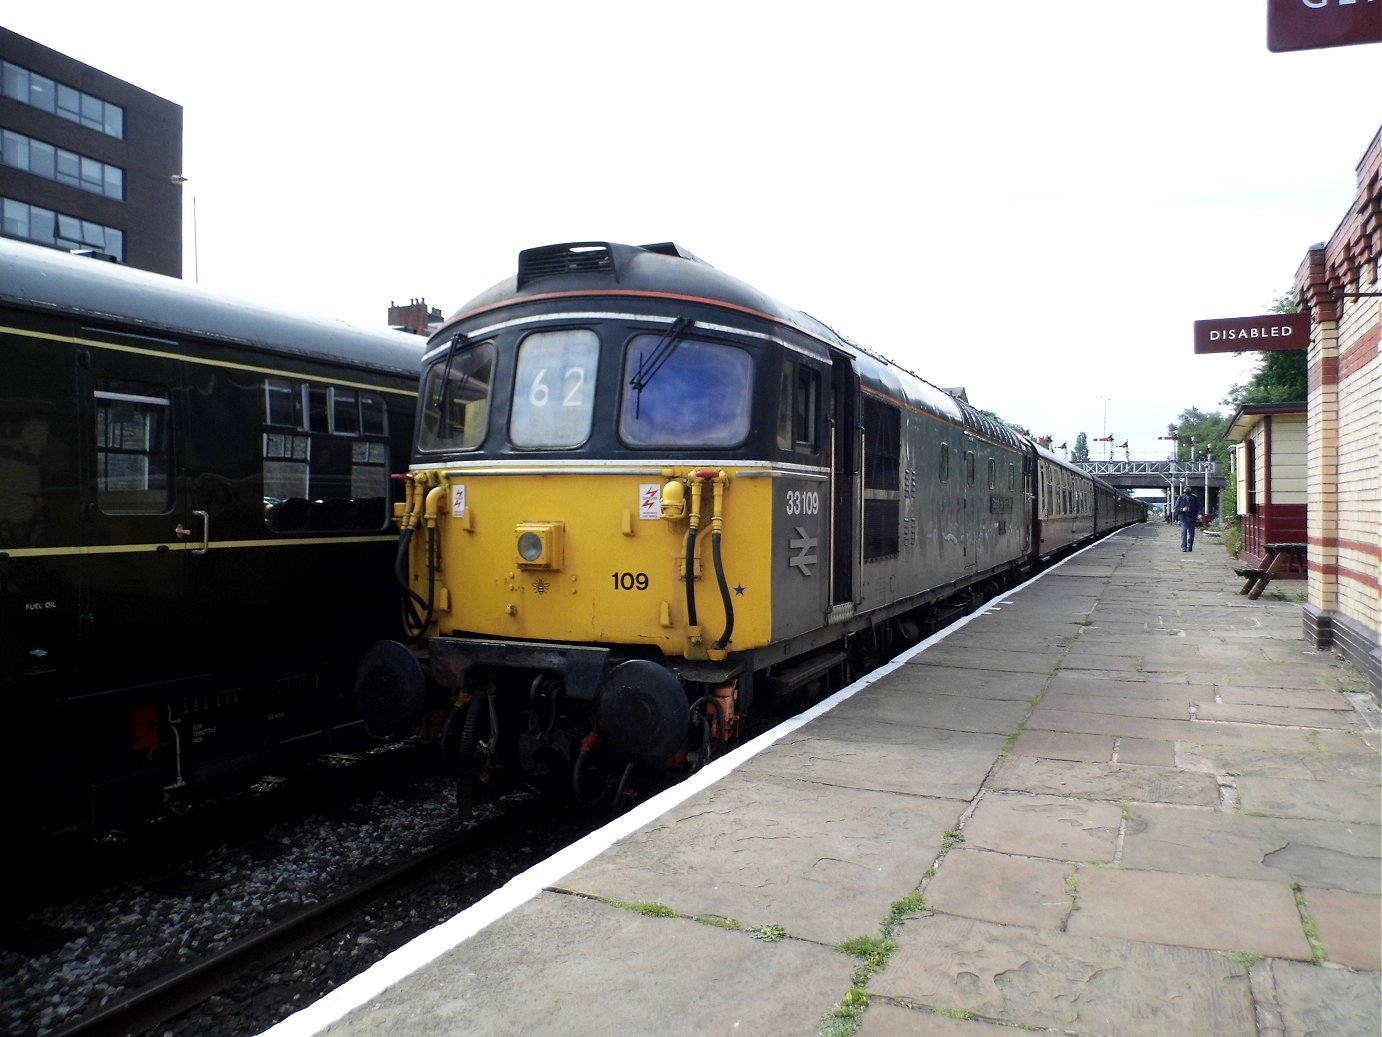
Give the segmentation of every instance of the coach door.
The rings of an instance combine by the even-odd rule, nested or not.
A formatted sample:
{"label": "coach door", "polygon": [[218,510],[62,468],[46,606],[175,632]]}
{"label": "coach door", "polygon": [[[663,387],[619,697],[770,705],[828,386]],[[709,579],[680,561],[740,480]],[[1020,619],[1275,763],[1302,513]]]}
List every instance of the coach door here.
{"label": "coach door", "polygon": [[177,344],[83,329],[83,336],[112,342],[112,348],[90,347],[77,350],[77,382],[81,423],[80,443],[82,568],[79,612],[80,654],[85,682],[114,686],[130,680],[187,672],[186,552],[198,549],[206,531],[201,519],[188,511],[180,455],[185,430],[183,362],[166,353]]}
{"label": "coach door", "polygon": [[861,442],[858,409],[859,383],[851,359],[843,354],[832,354],[832,448],[831,469],[832,493],[831,524],[831,579],[830,600],[832,613],[848,613],[854,604],[858,549],[858,477]]}

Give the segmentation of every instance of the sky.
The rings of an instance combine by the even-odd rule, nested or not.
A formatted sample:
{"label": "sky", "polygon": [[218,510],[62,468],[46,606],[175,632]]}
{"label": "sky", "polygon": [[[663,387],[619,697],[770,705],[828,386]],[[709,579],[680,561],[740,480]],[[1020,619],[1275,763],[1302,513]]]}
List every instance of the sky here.
{"label": "sky", "polygon": [[714,266],[819,319],[940,387],[964,386],[973,404],[1060,443],[1112,434],[1133,459],[1167,456],[1166,428],[1187,408],[1230,413],[1224,397],[1253,373],[1254,355],[1193,355],[1194,320],[1263,314],[1289,289],[1309,247],[1331,236],[1354,199],[1357,166],[1382,122],[1382,43],[1276,55],[1266,50],[1266,0],[1033,0],[600,2],[338,4],[310,0],[180,4],[67,0],[11,5],[0,25],[184,106],[184,278],[227,293],[362,325],[385,325],[389,303],[421,298],[447,315],[515,270],[519,249],[562,241],[676,242]]}

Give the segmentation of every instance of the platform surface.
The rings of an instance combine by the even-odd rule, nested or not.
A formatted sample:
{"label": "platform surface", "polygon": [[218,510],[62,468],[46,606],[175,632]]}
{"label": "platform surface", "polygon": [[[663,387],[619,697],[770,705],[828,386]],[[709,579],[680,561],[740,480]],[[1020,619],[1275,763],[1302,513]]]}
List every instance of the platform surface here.
{"label": "platform surface", "polygon": [[1133,527],[1082,552],[804,719],[717,762],[695,783],[650,801],[268,1032],[276,1037],[416,1037],[447,1034],[581,1037],[858,1034],[862,1037],[993,1037],[1025,1031],[1086,1037],[1378,1037],[1382,1008],[1382,811],[1376,710],[1349,666],[1303,640],[1301,602],[1278,592],[1249,603],[1221,545],[1202,537],[1191,554],[1179,551],[1178,531],[1159,523]]}

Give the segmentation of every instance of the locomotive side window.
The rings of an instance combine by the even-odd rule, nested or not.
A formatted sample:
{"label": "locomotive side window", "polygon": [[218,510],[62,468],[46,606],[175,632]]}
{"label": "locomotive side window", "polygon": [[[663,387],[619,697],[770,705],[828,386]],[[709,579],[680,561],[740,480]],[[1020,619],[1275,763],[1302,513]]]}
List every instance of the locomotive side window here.
{"label": "locomotive side window", "polygon": [[387,517],[388,473],[387,412],[382,396],[369,391],[269,377],[264,384],[263,487],[266,525],[275,532],[346,530],[365,531],[382,529]]}
{"label": "locomotive side window", "polygon": [[423,451],[455,450],[474,450],[480,446],[487,432],[489,404],[493,378],[495,351],[490,341],[466,348],[458,338],[444,355],[431,364],[426,373],[420,400],[423,407],[418,446]]}
{"label": "locomotive side window", "polygon": [[581,446],[589,436],[592,424],[599,345],[598,336],[591,330],[573,328],[529,334],[519,346],[509,430],[512,444],[525,448],[562,448]]}
{"label": "locomotive side window", "polygon": [[748,351],[732,346],[669,334],[640,334],[633,337],[626,348],[619,432],[625,444],[637,447],[730,447],[740,445],[748,435],[751,417],[752,359]]}
{"label": "locomotive side window", "polygon": [[94,393],[96,406],[97,480],[97,503],[103,513],[113,515],[167,512],[171,506],[171,399],[167,387],[146,383],[103,378]]}
{"label": "locomotive side window", "polygon": [[777,442],[781,449],[816,454],[818,447],[820,373],[813,368],[788,360],[783,366],[780,390]]}
{"label": "locomotive side window", "polygon": [[899,552],[901,445],[901,414],[900,409],[866,395],[863,399],[864,451],[864,533],[863,558],[868,560],[895,555]]}

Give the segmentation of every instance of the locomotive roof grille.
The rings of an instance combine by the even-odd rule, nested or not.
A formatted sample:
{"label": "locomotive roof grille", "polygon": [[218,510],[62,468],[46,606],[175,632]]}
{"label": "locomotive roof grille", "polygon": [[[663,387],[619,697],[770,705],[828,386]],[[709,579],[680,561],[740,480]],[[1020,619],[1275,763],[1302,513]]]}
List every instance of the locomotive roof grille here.
{"label": "locomotive roof grille", "polygon": [[545,246],[523,250],[519,253],[519,264],[517,278],[517,288],[522,289],[525,285],[538,278],[566,273],[607,273],[617,278],[612,251],[607,242],[578,242]]}

